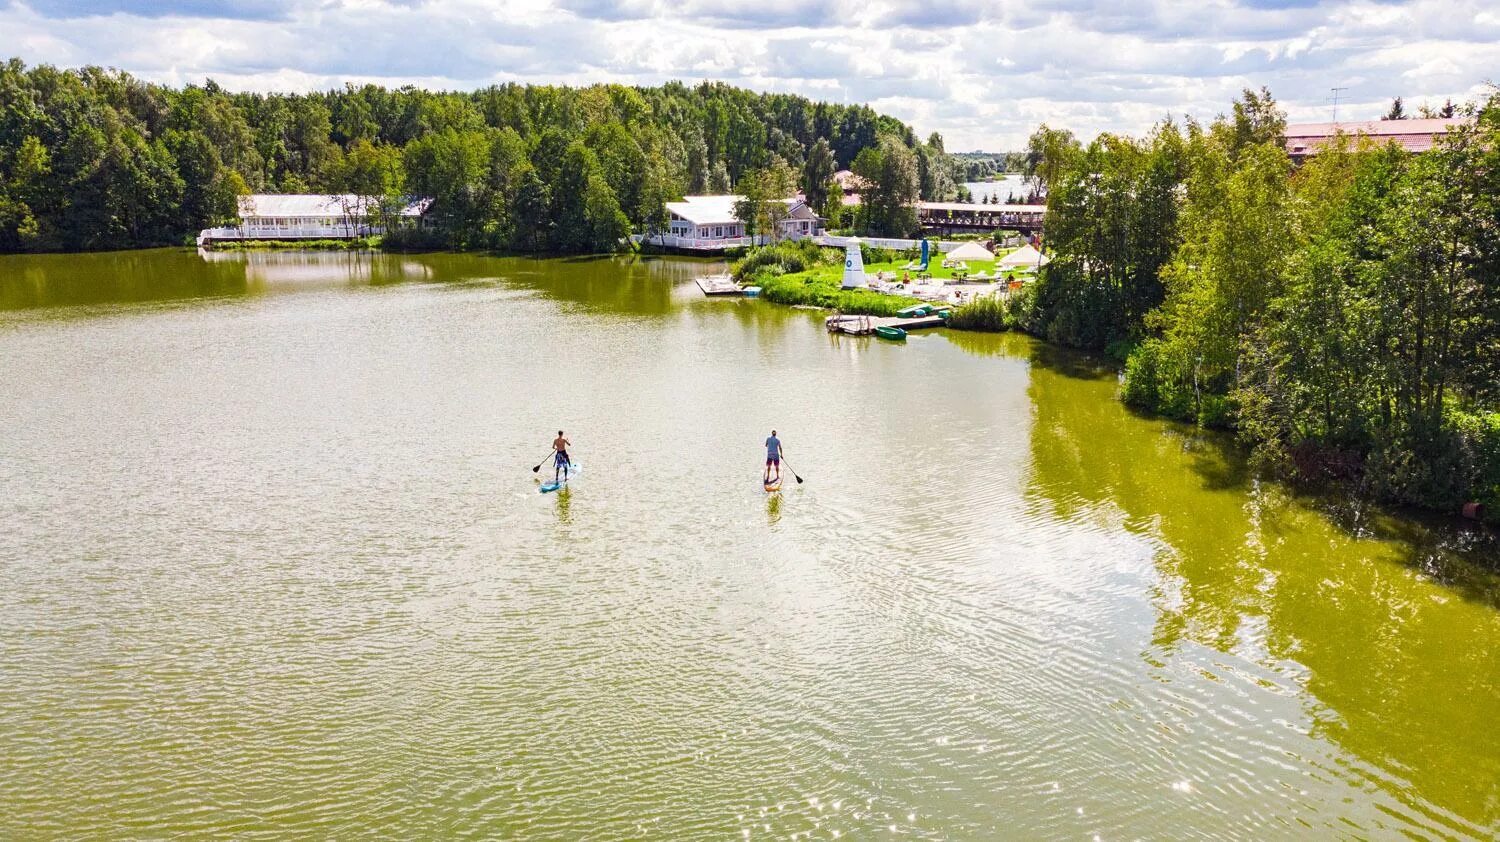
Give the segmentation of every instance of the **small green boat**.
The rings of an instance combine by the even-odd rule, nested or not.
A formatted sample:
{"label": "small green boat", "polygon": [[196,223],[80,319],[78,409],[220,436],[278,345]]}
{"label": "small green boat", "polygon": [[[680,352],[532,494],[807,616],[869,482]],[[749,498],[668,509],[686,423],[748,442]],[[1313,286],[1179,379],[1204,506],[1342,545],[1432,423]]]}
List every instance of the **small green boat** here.
{"label": "small green boat", "polygon": [[875,332],[878,337],[885,339],[899,341],[904,341],[907,335],[906,331],[900,328],[882,325],[875,327]]}
{"label": "small green boat", "polygon": [[929,307],[925,304],[920,304],[898,310],[896,316],[903,318],[912,318],[924,316],[929,312]]}

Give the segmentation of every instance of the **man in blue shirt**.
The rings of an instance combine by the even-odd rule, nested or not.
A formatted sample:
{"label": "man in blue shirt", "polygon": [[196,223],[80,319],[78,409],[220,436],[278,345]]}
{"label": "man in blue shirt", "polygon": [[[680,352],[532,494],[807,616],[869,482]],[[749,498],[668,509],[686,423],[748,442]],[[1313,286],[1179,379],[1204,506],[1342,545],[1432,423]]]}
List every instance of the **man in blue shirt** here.
{"label": "man in blue shirt", "polygon": [[768,484],[772,482],[772,468],[775,467],[775,479],[780,482],[780,468],[782,452],[781,443],[775,430],[772,430],[770,437],[765,442],[767,450],[766,468],[764,481]]}

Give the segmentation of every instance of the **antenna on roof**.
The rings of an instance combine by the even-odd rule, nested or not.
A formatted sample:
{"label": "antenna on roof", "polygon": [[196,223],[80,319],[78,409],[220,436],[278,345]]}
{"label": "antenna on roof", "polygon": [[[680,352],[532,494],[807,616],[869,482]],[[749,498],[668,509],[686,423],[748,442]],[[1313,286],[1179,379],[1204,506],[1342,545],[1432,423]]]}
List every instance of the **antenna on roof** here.
{"label": "antenna on roof", "polygon": [[1330,89],[1332,93],[1331,101],[1332,103],[1332,123],[1337,124],[1337,111],[1341,92],[1347,91],[1349,87],[1334,87]]}

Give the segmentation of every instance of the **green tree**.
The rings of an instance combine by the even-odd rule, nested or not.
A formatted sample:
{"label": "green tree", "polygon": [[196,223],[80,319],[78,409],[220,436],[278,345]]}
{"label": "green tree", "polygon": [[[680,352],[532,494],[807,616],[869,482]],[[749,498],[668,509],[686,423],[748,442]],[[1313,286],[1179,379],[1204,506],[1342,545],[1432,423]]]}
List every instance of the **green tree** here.
{"label": "green tree", "polygon": [[827,202],[836,164],[831,146],[825,138],[818,138],[809,150],[802,171],[801,185],[809,205],[815,208],[823,208]]}
{"label": "green tree", "polygon": [[897,138],[891,135],[882,135],[876,147],[864,149],[855,158],[853,172],[864,182],[860,211],[862,233],[891,237],[905,237],[917,231],[915,204],[919,197],[919,178],[915,154]]}
{"label": "green tree", "polygon": [[1081,145],[1070,131],[1051,128],[1044,123],[1029,137],[1023,172],[1027,180],[1037,192],[1045,194],[1052,186],[1057,183],[1072,161],[1076,159],[1081,150]]}

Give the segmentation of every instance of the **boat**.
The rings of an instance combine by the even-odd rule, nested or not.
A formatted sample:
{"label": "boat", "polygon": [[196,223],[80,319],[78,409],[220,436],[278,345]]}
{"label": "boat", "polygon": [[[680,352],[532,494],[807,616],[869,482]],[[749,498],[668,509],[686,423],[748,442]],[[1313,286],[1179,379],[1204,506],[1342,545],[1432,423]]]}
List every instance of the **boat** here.
{"label": "boat", "polygon": [[758,286],[748,286],[743,288],[743,294],[747,297],[759,297],[762,288]]}
{"label": "boat", "polygon": [[898,310],[896,316],[903,318],[913,318],[927,315],[929,311],[929,306],[925,304],[920,304]]}
{"label": "boat", "polygon": [[901,328],[883,325],[875,326],[875,332],[878,337],[885,339],[899,341],[904,341],[907,335],[906,331]]}

